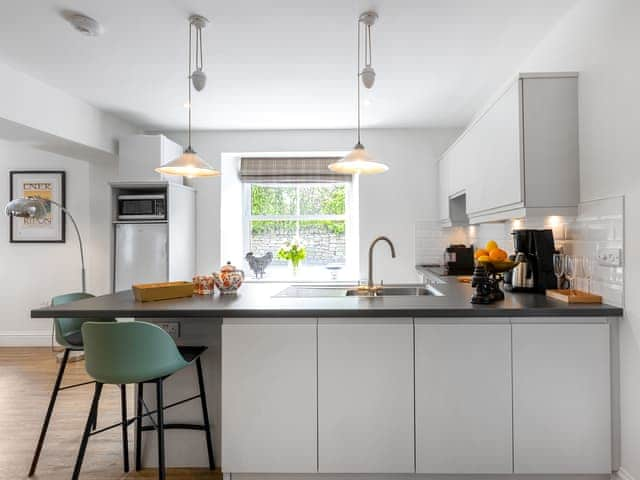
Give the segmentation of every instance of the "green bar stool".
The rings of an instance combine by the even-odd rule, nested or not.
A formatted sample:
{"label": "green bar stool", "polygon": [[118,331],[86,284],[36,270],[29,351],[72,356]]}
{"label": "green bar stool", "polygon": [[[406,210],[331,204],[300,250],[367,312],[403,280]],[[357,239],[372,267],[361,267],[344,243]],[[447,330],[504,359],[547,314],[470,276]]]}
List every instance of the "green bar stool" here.
{"label": "green bar stool", "polygon": [[[107,324],[103,323],[89,322],[82,324],[82,333],[85,349],[85,363],[88,374],[95,379],[95,390],[80,446],[72,478],[78,479],[89,437],[116,426],[122,426],[123,434],[123,445],[126,445],[127,426],[135,420],[136,426],[136,470],[141,470],[141,443],[143,431],[156,430],[158,438],[158,455],[159,479],[164,480],[166,476],[164,436],[164,429],[179,429],[200,430],[205,432],[209,466],[211,470],[215,469],[213,449],[201,361],[200,357],[207,347],[178,347],[170,336],[161,328],[153,324],[138,321]],[[123,407],[123,422],[92,433],[91,429],[96,417],[101,393],[104,384],[126,385],[137,384],[137,404],[135,419],[126,420],[126,407]],[[163,382],[167,377],[194,363],[197,370],[199,394],[168,405],[164,405],[163,396]],[[203,417],[203,425],[181,424],[168,424],[164,422],[164,410],[200,398]],[[153,383],[156,387],[156,410],[150,411],[143,399],[143,387],[144,383]],[[143,417],[149,417],[153,425],[142,426]],[[156,421],[152,416],[155,412]],[[124,454],[128,454],[125,447]]]}
{"label": "green bar stool", "polygon": [[[69,389],[89,384],[95,382],[91,381],[67,386],[61,386],[64,374],[71,351],[81,351],[84,349],[81,328],[82,324],[87,321],[100,322],[115,322],[113,318],[105,319],[56,318],[54,318],[54,327],[56,342],[65,348],[60,364],[49,403],[28,475],[30,477],[34,475],[36,470],[56,401],[58,393],[63,390]],[[54,306],[70,303],[75,301],[95,297],[87,293],[71,293],[53,297],[51,303]],[[95,422],[93,426],[95,429]]]}

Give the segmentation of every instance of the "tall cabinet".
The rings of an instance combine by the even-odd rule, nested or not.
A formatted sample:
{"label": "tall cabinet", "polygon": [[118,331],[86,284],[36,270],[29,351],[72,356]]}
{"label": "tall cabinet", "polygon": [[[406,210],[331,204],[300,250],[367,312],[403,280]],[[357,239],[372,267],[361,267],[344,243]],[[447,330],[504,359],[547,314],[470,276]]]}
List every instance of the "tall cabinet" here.
{"label": "tall cabinet", "polygon": [[[112,260],[113,269],[112,282],[113,292],[130,289],[132,284],[171,281],[191,281],[196,271],[196,193],[194,189],[180,184],[157,181],[155,182],[115,182],[111,183],[112,201]],[[133,219],[123,220],[119,218],[119,199],[123,197],[134,197],[140,195],[154,195],[166,198],[166,210],[164,218],[155,220]]]}

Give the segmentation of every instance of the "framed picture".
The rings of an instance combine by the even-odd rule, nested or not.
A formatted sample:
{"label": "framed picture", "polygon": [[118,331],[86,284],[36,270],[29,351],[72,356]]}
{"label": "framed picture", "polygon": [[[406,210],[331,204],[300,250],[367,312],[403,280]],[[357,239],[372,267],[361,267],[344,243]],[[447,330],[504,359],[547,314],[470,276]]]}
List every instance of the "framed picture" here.
{"label": "framed picture", "polygon": [[[58,206],[45,202],[47,214],[43,219],[10,217],[10,242],[15,243],[65,243],[65,214]],[[10,171],[10,200],[25,197],[38,197],[56,202],[65,206],[65,171]]]}

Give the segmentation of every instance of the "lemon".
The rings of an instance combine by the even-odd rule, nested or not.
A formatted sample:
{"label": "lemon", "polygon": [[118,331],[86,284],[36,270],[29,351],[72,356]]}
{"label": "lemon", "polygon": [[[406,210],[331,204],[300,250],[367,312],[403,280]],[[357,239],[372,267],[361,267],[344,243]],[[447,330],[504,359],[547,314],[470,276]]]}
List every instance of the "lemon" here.
{"label": "lemon", "polygon": [[498,248],[498,245],[496,241],[492,240],[491,240],[489,241],[488,241],[485,247],[485,250],[489,252],[490,252],[495,249]]}
{"label": "lemon", "polygon": [[490,262],[490,257],[487,255],[482,255],[484,256],[479,256],[477,260],[480,262]]}

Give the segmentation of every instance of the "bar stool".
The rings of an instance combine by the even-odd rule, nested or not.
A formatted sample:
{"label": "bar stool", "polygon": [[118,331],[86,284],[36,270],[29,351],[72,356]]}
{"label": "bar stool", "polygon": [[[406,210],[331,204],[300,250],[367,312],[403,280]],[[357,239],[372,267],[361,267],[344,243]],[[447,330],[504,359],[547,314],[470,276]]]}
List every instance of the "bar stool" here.
{"label": "bar stool", "polygon": [[[111,428],[121,426],[123,437],[123,455],[128,459],[127,434],[127,426],[135,421],[136,425],[136,470],[141,470],[141,448],[142,432],[148,430],[156,430],[158,438],[158,456],[159,478],[164,480],[166,476],[164,433],[164,429],[184,429],[205,431],[209,468],[214,471],[215,465],[204,383],[200,357],[207,347],[178,347],[170,336],[161,328],[153,324],[136,321],[110,324],[90,322],[82,324],[82,332],[85,348],[85,363],[88,374],[95,379],[95,391],[86,423],[73,474],[72,479],[78,479],[89,437]],[[91,428],[94,423],[102,390],[104,384],[114,384],[123,386],[127,384],[137,384],[137,405],[135,418],[130,420],[126,419],[126,407],[123,403],[122,422],[100,430],[92,432]],[[164,405],[163,396],[163,382],[167,377],[194,363],[196,367],[198,380],[199,394],[168,405]],[[164,422],[164,410],[200,398],[203,417],[203,425],[181,424],[168,424]],[[143,399],[143,387],[144,383],[153,383],[156,387],[156,410],[150,411]],[[153,425],[143,427],[142,422],[143,417],[149,417]],[[128,461],[125,461],[125,472],[128,471]],[[156,414],[156,421],[153,420],[152,414]]]}
{"label": "bar stool", "polygon": [[[68,318],[54,318],[54,327],[56,342],[65,348],[60,364],[49,403],[28,475],[30,477],[34,475],[36,470],[39,459],[57,398],[58,392],[69,389],[93,383],[95,381],[91,381],[65,386],[61,386],[64,374],[71,351],[81,351],[84,349],[81,329],[82,324],[87,321],[100,322],[114,322],[114,319],[90,319]],[[53,296],[51,304],[54,306],[94,297],[93,295],[86,293],[71,293],[54,297]],[[93,426],[95,429],[95,422]]]}

